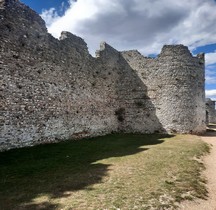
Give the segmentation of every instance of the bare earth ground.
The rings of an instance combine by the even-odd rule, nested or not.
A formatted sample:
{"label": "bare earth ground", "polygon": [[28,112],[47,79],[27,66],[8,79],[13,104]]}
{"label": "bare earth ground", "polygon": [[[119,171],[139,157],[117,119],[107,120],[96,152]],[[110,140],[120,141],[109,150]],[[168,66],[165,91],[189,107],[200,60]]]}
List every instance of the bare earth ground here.
{"label": "bare earth ground", "polygon": [[206,135],[201,137],[204,141],[212,146],[211,149],[210,154],[208,155],[204,158],[204,162],[206,169],[204,172],[204,176],[206,177],[207,181],[207,188],[209,193],[208,196],[207,200],[206,200],[187,201],[182,203],[180,209],[183,210],[216,210],[216,126],[212,126],[210,127],[212,131],[208,131]]}

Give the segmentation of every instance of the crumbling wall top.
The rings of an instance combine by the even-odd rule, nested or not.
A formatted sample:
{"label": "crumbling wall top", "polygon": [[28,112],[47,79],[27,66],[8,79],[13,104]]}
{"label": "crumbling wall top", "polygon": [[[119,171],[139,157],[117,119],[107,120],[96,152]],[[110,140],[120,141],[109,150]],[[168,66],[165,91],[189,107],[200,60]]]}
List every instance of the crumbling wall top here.
{"label": "crumbling wall top", "polygon": [[59,39],[62,43],[65,42],[67,42],[68,45],[74,47],[83,49],[84,51],[88,51],[88,48],[86,42],[82,38],[75,35],[71,33],[66,31],[62,31],[61,34],[60,38]]}
{"label": "crumbling wall top", "polygon": [[100,45],[100,49],[95,52],[96,57],[102,57],[106,58],[104,57],[108,58],[113,57],[114,59],[114,57],[119,55],[119,51],[118,51],[105,42],[101,42]]}
{"label": "crumbling wall top", "polygon": [[209,98],[206,98],[205,101],[207,103],[215,104],[216,101],[213,100]]}
{"label": "crumbling wall top", "polygon": [[205,64],[205,53],[200,53],[198,54],[197,55],[198,60],[199,59],[200,64]]}
{"label": "crumbling wall top", "polygon": [[193,57],[188,48],[188,47],[181,44],[177,45],[164,45],[162,49],[160,54],[158,56],[159,58],[164,57],[171,56],[175,55],[180,57],[185,56]]}

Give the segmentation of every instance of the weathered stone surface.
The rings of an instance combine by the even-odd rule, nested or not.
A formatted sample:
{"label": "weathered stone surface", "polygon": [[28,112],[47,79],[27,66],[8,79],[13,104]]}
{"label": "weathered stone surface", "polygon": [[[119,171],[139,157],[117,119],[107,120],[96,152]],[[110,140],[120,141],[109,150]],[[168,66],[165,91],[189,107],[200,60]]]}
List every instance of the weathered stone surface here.
{"label": "weathered stone surface", "polygon": [[169,132],[188,133],[193,133],[205,131],[205,122],[204,87],[204,62],[200,63],[200,58],[192,56],[189,51],[188,48],[182,45],[170,46],[164,46],[158,58],[154,59],[144,57],[136,51],[123,52],[123,54],[126,59],[130,63],[131,67],[137,71],[137,73],[147,87],[147,94],[155,108],[156,115],[162,127],[162,130]]}
{"label": "weathered stone surface", "polygon": [[204,71],[204,56],[193,57],[186,46],[181,45],[171,46],[164,46],[160,55],[155,59],[144,57],[137,51],[119,52],[105,43],[101,43],[100,49],[96,54],[96,58],[92,57],[88,52],[87,46],[83,39],[68,32],[62,32],[60,39],[56,39],[47,33],[44,21],[33,10],[16,0],[5,0],[0,2],[0,60],[1,90],[0,150],[33,145],[40,143],[52,142],[67,139],[75,139],[90,136],[102,135],[113,132],[139,132],[143,133],[164,132],[193,133],[205,131]]}
{"label": "weathered stone surface", "polygon": [[215,105],[215,101],[213,101],[209,98],[207,98],[206,101],[206,124],[212,123],[216,123],[216,114]]}

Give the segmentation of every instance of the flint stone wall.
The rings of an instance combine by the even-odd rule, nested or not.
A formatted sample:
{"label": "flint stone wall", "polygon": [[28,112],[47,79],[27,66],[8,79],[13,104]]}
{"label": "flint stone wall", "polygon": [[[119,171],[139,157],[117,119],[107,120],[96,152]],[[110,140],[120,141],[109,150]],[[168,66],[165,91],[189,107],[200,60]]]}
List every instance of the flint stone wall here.
{"label": "flint stone wall", "polygon": [[83,39],[68,32],[62,32],[60,39],[58,40],[48,34],[44,22],[39,15],[17,0],[0,0],[0,65],[1,87],[0,150],[4,150],[19,147],[30,146],[41,143],[53,142],[68,139],[73,139],[103,135],[113,132],[132,132],[151,133],[155,132],[200,133],[205,131],[204,73],[204,56],[193,57],[186,46],[180,45],[164,46],[159,56],[154,59],[145,57],[136,51],[119,52],[105,43],[101,43],[100,49],[96,53],[96,58],[91,56]]}
{"label": "flint stone wall", "polygon": [[207,124],[212,123],[216,123],[216,114],[215,105],[215,101],[213,101],[209,98],[207,98],[206,101],[206,122]]}

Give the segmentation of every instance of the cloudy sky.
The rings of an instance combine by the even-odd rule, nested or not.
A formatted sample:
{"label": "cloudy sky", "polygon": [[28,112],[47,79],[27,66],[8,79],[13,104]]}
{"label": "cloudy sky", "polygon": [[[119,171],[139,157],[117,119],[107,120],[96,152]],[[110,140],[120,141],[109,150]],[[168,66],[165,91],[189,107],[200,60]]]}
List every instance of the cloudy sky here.
{"label": "cloudy sky", "polygon": [[182,44],[187,45],[193,54],[204,52],[206,53],[206,96],[216,100],[216,0],[183,0],[179,1],[171,0],[117,0],[113,1],[109,0],[20,0],[39,13],[46,22],[49,32],[57,38],[60,36],[61,31],[69,31],[83,38],[87,43],[91,54],[94,55],[95,50],[99,48],[99,42],[105,41],[118,50],[137,49],[144,55],[158,54],[164,44]]}

